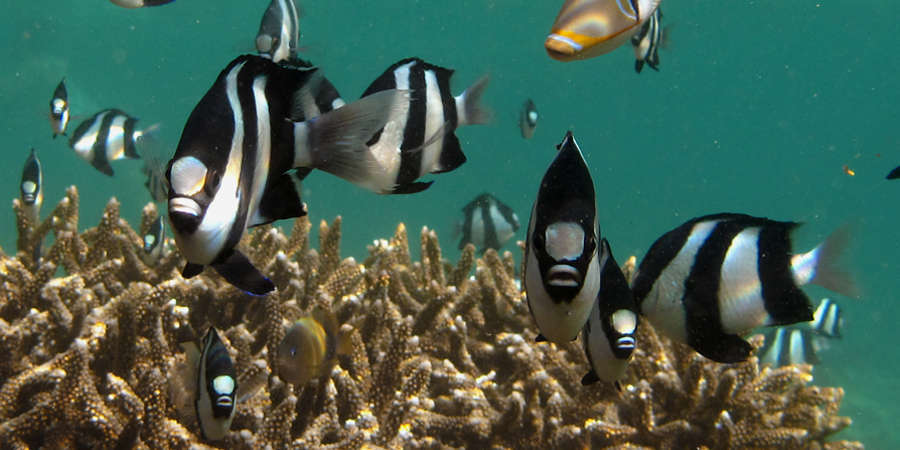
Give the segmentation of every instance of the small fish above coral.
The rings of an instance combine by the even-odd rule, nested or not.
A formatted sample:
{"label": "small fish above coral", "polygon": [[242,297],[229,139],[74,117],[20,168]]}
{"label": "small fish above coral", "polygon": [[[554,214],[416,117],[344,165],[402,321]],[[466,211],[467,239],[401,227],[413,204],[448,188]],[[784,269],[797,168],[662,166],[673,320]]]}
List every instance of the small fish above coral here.
{"label": "small fish above coral", "polygon": [[32,148],[23,168],[20,184],[20,200],[32,223],[36,225],[40,222],[40,211],[43,200],[43,184],[41,163],[34,148]]}
{"label": "small fish above coral", "polygon": [[147,130],[137,130],[136,125],[139,120],[118,109],[107,109],[97,113],[80,123],[69,140],[69,145],[79,156],[105,175],[113,176],[114,172],[110,164],[111,161],[122,159],[138,159],[137,142]]}
{"label": "small fish above coral", "polygon": [[461,231],[461,237],[457,248],[462,249],[470,243],[476,246],[482,253],[489,248],[499,249],[510,239],[514,236],[520,226],[518,215],[507,205],[488,193],[482,193],[463,207],[463,220],[458,224]]}
{"label": "small fish above coral", "polygon": [[65,83],[65,77],[58,84],[50,101],[50,107],[49,118],[53,134],[51,135],[54,139],[59,135],[65,135],[70,116],[67,90]]}

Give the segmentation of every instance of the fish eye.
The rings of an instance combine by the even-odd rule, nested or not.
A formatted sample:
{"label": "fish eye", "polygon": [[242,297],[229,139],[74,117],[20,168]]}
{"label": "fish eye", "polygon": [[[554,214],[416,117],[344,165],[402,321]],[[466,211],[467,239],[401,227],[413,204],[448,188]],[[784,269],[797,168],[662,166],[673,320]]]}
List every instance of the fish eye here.
{"label": "fish eye", "polygon": [[207,176],[208,170],[205,164],[198,159],[192,156],[187,156],[170,163],[167,173],[173,191],[177,194],[183,196],[192,196],[204,189],[207,182]]}
{"label": "fish eye", "polygon": [[203,189],[204,191],[209,197],[213,197],[217,191],[221,181],[221,177],[217,171],[213,169],[208,172],[206,179],[206,183]]}

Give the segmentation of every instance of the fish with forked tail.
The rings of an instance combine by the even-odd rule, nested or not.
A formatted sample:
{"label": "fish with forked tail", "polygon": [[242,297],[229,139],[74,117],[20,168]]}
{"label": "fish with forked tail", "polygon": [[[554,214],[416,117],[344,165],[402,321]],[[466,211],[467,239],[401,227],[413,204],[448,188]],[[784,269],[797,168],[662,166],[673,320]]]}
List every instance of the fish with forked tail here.
{"label": "fish with forked tail", "polygon": [[304,111],[317,110],[315,88],[320,86],[318,69],[280,65],[260,56],[243,55],[230,62],[190,114],[175,153],[168,165],[166,176],[169,183],[168,212],[176,243],[188,262],[182,273],[187,279],[199,273],[209,264],[231,284],[251,294],[262,295],[274,290],[274,284],[257,270],[235,246],[249,227],[306,214],[305,204],[301,201],[299,183],[310,170],[319,169],[354,182],[364,178],[375,162],[365,143],[408,101],[406,91],[390,89],[314,117],[305,116]]}

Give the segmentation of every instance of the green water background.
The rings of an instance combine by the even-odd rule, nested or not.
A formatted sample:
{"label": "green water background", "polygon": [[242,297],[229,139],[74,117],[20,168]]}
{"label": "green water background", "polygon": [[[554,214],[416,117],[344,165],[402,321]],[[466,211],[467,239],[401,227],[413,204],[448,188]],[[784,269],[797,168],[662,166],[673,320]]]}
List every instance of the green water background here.
{"label": "green water background", "polygon": [[[514,208],[525,225],[540,178],[566,130],[573,130],[593,172],[602,229],[621,263],[630,254],[641,255],[659,235],[694,216],[728,210],[807,223],[796,234],[795,249],[806,251],[843,223],[855,224],[855,241],[846,259],[863,291],[861,300],[832,295],[845,309],[844,338],[833,346],[815,370],[816,384],[843,386],[847,392],[841,412],[855,421],[840,437],[862,440],[872,448],[888,448],[900,442],[896,386],[898,293],[897,199],[900,183],[883,180],[886,173],[900,162],[897,36],[900,2],[888,0],[794,1],[712,1],[668,0],[662,4],[671,43],[661,51],[661,72],[634,73],[630,47],[587,61],[564,64],[548,59],[541,44],[562,2],[334,0],[302,3],[301,40],[305,56],[321,67],[347,100],[355,99],[391,62],[413,55],[456,70],[451,86],[458,93],[485,72],[493,77],[485,101],[496,113],[492,124],[457,131],[469,161],[457,171],[432,177],[437,182],[426,192],[412,196],[377,196],[326,174],[312,174],[303,189],[313,223],[343,215],[343,254],[361,257],[373,239],[391,236],[398,221],[406,222],[414,245],[422,225],[438,230],[446,257],[458,256],[452,230],[464,203],[487,190]],[[123,216],[135,226],[147,197],[136,161],[115,161],[116,178],[105,177],[76,156],[63,139],[51,140],[46,116],[53,87],[66,75],[73,113],[84,118],[105,107],[118,107],[140,118],[143,125],[161,124],[157,135],[168,158],[173,153],[186,117],[223,67],[237,54],[250,52],[266,1],[179,0],[165,7],[128,11],[103,0],[7,0],[0,21],[3,68],[0,73],[3,190],[16,197],[22,165],[30,147],[37,148],[44,167],[45,216],[72,183],[81,191],[81,227],[95,226],[110,195],[121,200]],[[518,109],[528,96],[537,104],[541,117],[534,139],[523,141],[517,127]],[[9,254],[16,247],[12,209],[0,223],[0,244]],[[815,300],[830,293],[814,286],[804,288]],[[853,178],[841,170],[845,164],[857,173]]]}

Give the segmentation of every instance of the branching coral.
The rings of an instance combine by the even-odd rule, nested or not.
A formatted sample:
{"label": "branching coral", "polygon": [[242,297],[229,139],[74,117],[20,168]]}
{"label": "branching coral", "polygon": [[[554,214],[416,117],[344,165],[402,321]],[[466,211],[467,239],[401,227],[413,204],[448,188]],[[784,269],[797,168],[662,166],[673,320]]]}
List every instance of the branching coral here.
{"label": "branching coral", "polygon": [[[186,281],[174,270],[184,262],[175,250],[151,267],[141,261],[139,236],[118,215],[118,202],[110,201],[99,225],[78,234],[78,194],[72,189],[42,224],[30,224],[15,203],[20,235],[16,257],[0,256],[0,442],[9,447],[121,447],[160,448],[217,445],[233,448],[290,447],[358,448],[364,445],[386,447],[506,447],[510,448],[612,446],[667,448],[805,447],[856,448],[859,443],[826,441],[827,437],[849,425],[850,419],[836,415],[844,391],[812,385],[809,366],[759,369],[755,358],[742,364],[719,365],[659,336],[644,322],[638,337],[639,346],[620,393],[612,384],[580,385],[588,366],[579,344],[534,343],[535,331],[517,280],[513,255],[489,250],[478,260],[470,244],[455,265],[443,260],[436,233],[425,228],[420,235],[420,261],[412,260],[406,228],[401,223],[392,239],[373,242],[363,263],[339,256],[341,219],[319,226],[319,251],[310,248],[308,219],[298,219],[288,237],[272,226],[257,227],[242,243],[242,250],[276,283],[277,291],[265,297],[251,297],[233,288],[211,271]],[[240,398],[231,431],[223,442],[201,442],[193,409],[191,368],[181,344],[211,326],[218,327],[237,368]],[[279,378],[274,356],[287,326],[318,307],[333,311],[348,342],[333,369],[304,386],[287,385]],[[55,240],[37,262],[31,250],[51,232]],[[140,228],[143,232],[158,212],[147,206]]]}

